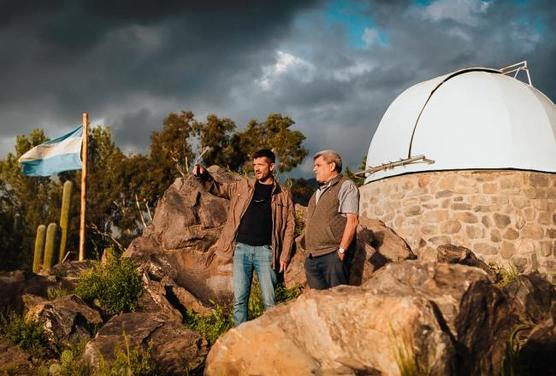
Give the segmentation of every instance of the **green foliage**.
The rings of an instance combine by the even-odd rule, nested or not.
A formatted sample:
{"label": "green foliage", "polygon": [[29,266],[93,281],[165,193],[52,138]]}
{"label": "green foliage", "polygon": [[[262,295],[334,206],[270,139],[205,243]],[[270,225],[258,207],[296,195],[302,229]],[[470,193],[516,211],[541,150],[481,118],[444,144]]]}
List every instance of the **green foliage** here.
{"label": "green foliage", "polygon": [[48,374],[52,376],[85,376],[92,375],[93,371],[86,361],[81,358],[85,348],[86,342],[83,342],[62,351],[59,362],[52,364],[49,368]]}
{"label": "green foliage", "polygon": [[34,273],[38,273],[41,267],[43,260],[43,254],[45,239],[46,230],[46,226],[41,224],[37,228],[34,250],[33,265],[33,269],[32,269]]}
{"label": "green foliage", "polygon": [[303,232],[305,227],[305,217],[302,210],[296,209],[294,214],[295,224],[294,236],[296,237],[300,236]]}
{"label": "green foliage", "polygon": [[526,366],[523,359],[522,360],[521,350],[524,341],[520,337],[521,332],[531,329],[531,325],[522,323],[514,325],[506,342],[506,346],[500,368],[500,376],[518,376],[527,374],[526,370]]}
{"label": "green foliage", "polygon": [[294,202],[302,205],[307,206],[310,199],[313,194],[318,187],[318,184],[315,179],[308,180],[301,178],[297,179],[291,179],[291,185],[290,190],[292,194]]}
{"label": "green foliage", "polygon": [[[253,319],[262,315],[264,311],[264,304],[262,299],[262,295],[259,282],[258,282],[257,278],[253,278],[250,294],[248,308],[248,315],[249,319]],[[303,292],[303,286],[299,284],[289,289],[283,284],[277,284],[275,291],[275,303],[278,304],[283,303],[296,298]]]}
{"label": "green foliage", "polygon": [[[213,345],[219,337],[233,327],[233,307],[231,303],[223,306],[217,304],[209,316],[202,316],[190,310],[186,311],[185,322],[185,326],[198,332],[208,341],[209,345]],[[259,285],[255,277],[251,289],[248,310],[249,319],[253,319],[260,316],[264,312],[264,307],[261,296]],[[290,289],[281,284],[276,287],[276,304],[288,301],[297,297],[302,293],[303,289],[302,285],[297,285]]]}
{"label": "green foliage", "polygon": [[65,257],[66,251],[67,235],[68,231],[69,217],[71,201],[71,196],[73,184],[72,182],[68,180],[63,184],[62,204],[61,209],[59,226],[60,224],[61,234],[59,252],[58,262],[61,263]]}
{"label": "green foliage", "polygon": [[290,171],[295,167],[302,162],[308,152],[302,145],[306,137],[299,131],[293,131],[290,129],[295,123],[291,118],[275,113],[269,115],[264,123],[256,120],[251,120],[244,131],[238,133],[232,137],[232,143],[239,146],[237,149],[241,151],[243,156],[243,164],[238,166],[240,170],[242,165],[249,161],[252,153],[261,148],[267,148],[273,150],[277,157],[278,161],[278,172],[285,172]]}
{"label": "green foliage", "polygon": [[[358,187],[362,186],[364,184],[365,178],[362,176],[355,176],[354,174],[349,167],[346,167],[344,174],[344,175],[352,180],[356,185]],[[367,168],[366,162],[367,158],[367,155],[363,155],[361,159],[356,172],[361,171],[365,171]]]}
{"label": "green foliage", "polygon": [[515,266],[510,261],[506,266],[490,265],[494,270],[497,276],[497,281],[496,285],[501,288],[506,286],[510,284],[514,281],[519,277],[519,272]]}
{"label": "green foliage", "polygon": [[101,358],[99,371],[95,372],[95,376],[154,376],[160,375],[160,371],[153,359],[152,354],[153,350],[150,344],[146,350],[139,345],[133,348],[130,346],[128,336],[124,333],[124,338],[123,342],[124,348],[122,349],[120,344],[117,345],[114,351],[115,359],[111,362],[107,362]]}
{"label": "green foliage", "polygon": [[43,270],[49,270],[53,264],[54,248],[56,238],[57,228],[56,223],[50,223],[47,228],[46,235],[44,254],[43,265]]}
{"label": "green foliage", "polygon": [[135,264],[131,259],[125,258],[113,258],[104,265],[97,265],[91,270],[85,273],[79,282],[76,288],[75,293],[87,302],[92,302],[97,299],[102,308],[109,314],[117,314],[123,312],[128,312],[134,310],[143,291],[143,287],[139,273]]}
{"label": "green foliage", "polygon": [[51,288],[47,290],[47,296],[48,300],[53,300],[70,295],[71,293],[72,292],[64,288]]}
{"label": "green foliage", "polygon": [[190,310],[187,311],[185,317],[185,326],[198,332],[208,341],[209,345],[213,345],[219,337],[233,327],[233,314],[231,305],[222,306],[217,304],[209,316],[202,316]]}
{"label": "green foliage", "polygon": [[391,336],[393,341],[394,354],[397,365],[401,376],[427,376],[431,374],[431,371],[429,365],[419,361],[415,352],[415,347],[412,339],[407,334],[399,335],[396,334],[391,326],[390,327]]}
{"label": "green foliage", "polygon": [[45,333],[43,326],[32,320],[27,320],[23,317],[13,312],[12,312],[6,316],[0,314],[0,333],[11,343],[18,346],[23,350],[35,357],[39,358],[43,358],[51,354],[48,344],[48,339]]}

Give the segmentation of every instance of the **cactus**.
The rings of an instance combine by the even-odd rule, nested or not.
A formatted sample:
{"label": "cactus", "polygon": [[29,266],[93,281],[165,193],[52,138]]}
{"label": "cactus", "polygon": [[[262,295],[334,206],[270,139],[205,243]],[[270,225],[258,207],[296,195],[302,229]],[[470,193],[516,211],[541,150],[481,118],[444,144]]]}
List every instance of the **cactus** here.
{"label": "cactus", "polygon": [[56,235],[57,226],[56,223],[50,223],[47,228],[46,235],[44,255],[43,266],[43,270],[49,270],[52,265],[53,261],[54,246]]}
{"label": "cactus", "polygon": [[43,250],[45,241],[46,226],[41,224],[37,228],[35,243],[33,263],[33,272],[37,274],[39,270],[42,263]]}
{"label": "cactus", "polygon": [[58,262],[61,263],[65,257],[66,251],[67,236],[69,221],[69,217],[71,200],[72,186],[72,182],[68,180],[64,183],[63,188],[62,204],[61,208],[60,219],[60,224],[59,222],[61,233],[60,244]]}

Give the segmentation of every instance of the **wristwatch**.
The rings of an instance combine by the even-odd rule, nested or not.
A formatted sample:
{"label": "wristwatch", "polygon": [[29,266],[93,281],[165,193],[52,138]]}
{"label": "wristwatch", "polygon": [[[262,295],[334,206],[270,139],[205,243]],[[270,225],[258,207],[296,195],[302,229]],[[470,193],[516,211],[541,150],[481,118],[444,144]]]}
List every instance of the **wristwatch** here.
{"label": "wristwatch", "polygon": [[338,251],[340,254],[344,254],[345,253],[345,249],[344,248],[340,246],[338,250]]}

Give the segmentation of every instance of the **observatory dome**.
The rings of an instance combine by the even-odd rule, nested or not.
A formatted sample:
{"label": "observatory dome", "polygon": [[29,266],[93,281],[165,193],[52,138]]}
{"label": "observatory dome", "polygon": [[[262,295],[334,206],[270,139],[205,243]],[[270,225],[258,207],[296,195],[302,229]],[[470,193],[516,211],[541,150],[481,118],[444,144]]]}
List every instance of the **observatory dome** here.
{"label": "observatory dome", "polygon": [[398,96],[386,111],[372,139],[367,156],[367,168],[375,167],[421,155],[434,163],[413,163],[379,171],[367,176],[366,182],[412,172],[472,169],[517,169],[556,173],[556,105],[536,88],[497,70],[484,68],[469,68],[414,85]]}

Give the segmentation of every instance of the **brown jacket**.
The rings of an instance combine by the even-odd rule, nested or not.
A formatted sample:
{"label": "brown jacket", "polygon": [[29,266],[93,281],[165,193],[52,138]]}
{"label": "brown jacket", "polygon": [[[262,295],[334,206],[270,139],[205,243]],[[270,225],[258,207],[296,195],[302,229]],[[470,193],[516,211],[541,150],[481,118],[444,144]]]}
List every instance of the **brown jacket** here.
{"label": "brown jacket", "polygon": [[[230,200],[226,223],[225,223],[220,236],[215,246],[216,251],[221,257],[229,259],[233,257],[233,253],[235,246],[235,241],[241,219],[248,207],[254,194],[254,188],[255,180],[244,178],[240,180],[232,183],[219,183],[211,179],[212,183],[210,188],[210,192],[221,197],[227,198]],[[295,223],[294,206],[292,197],[290,192],[284,189],[275,181],[272,196],[271,202],[273,231],[272,232],[272,245],[273,257],[272,266],[275,267],[277,260],[289,262],[291,255],[291,251],[294,238]]]}

